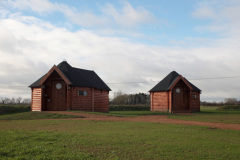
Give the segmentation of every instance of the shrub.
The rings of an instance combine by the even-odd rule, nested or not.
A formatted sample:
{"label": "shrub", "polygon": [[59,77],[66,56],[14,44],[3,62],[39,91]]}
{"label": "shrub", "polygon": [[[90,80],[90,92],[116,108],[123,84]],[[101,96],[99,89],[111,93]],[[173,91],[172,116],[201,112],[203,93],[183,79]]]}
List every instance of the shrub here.
{"label": "shrub", "polygon": [[110,105],[109,107],[109,111],[150,111],[150,106],[148,105]]}
{"label": "shrub", "polygon": [[0,107],[0,115],[5,114],[15,113],[26,112],[31,111],[31,107],[29,106],[25,106],[11,105],[3,105],[1,106]]}
{"label": "shrub", "polygon": [[225,106],[220,107],[216,110],[222,111],[226,111],[228,110],[231,111],[240,111],[240,105],[227,105]]}

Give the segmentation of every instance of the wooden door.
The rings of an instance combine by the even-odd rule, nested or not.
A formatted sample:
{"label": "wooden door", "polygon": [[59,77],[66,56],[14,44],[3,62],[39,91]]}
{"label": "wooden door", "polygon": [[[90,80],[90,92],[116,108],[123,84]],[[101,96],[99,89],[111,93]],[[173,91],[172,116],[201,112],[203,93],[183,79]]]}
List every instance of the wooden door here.
{"label": "wooden door", "polygon": [[51,94],[51,110],[60,111],[66,110],[66,103],[67,95],[66,90],[67,92],[66,83],[63,81],[59,81],[59,80],[57,81],[52,81]]}
{"label": "wooden door", "polygon": [[184,99],[183,87],[174,87],[173,92],[173,110],[180,110],[185,108]]}

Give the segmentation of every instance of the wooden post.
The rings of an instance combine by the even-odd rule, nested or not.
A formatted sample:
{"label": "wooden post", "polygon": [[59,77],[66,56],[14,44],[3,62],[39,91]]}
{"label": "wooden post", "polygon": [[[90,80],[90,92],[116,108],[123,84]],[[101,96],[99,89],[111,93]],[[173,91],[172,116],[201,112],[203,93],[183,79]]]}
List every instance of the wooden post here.
{"label": "wooden post", "polygon": [[43,96],[44,98],[43,91],[43,83],[41,86],[41,102],[40,100],[41,105],[40,103],[41,109],[39,110],[43,111]]}
{"label": "wooden post", "polygon": [[32,112],[33,102],[33,88],[31,88],[31,110]]}
{"label": "wooden post", "polygon": [[168,110],[171,114],[172,112],[172,91],[170,90],[168,94],[169,99],[168,103],[169,101],[169,110]]}
{"label": "wooden post", "polygon": [[153,96],[154,92],[150,92],[150,108],[152,112],[153,110]]}

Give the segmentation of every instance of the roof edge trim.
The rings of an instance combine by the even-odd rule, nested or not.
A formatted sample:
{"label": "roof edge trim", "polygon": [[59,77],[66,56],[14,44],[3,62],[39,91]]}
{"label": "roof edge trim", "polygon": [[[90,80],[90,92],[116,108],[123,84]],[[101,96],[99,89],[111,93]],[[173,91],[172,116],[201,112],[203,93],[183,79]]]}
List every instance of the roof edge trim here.
{"label": "roof edge trim", "polygon": [[69,85],[71,85],[71,82],[69,80],[62,72],[55,64],[48,72],[41,80],[39,83],[41,85],[45,82],[48,77],[54,72],[52,71],[56,71],[61,77],[61,79],[62,77],[64,81]]}
{"label": "roof edge trim", "polygon": [[184,84],[185,83],[192,91],[193,89],[191,86],[185,79],[182,75],[179,75],[172,83],[168,88],[167,90],[172,90],[175,85],[181,80],[183,80]]}

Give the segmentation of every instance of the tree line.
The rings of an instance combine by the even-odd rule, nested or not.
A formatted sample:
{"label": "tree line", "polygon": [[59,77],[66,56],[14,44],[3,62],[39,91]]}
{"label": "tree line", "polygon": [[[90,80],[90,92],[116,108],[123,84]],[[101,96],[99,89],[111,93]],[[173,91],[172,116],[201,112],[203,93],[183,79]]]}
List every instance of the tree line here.
{"label": "tree line", "polygon": [[[150,105],[150,94],[143,93],[129,94],[124,93],[121,91],[117,91],[119,92],[114,92],[114,95],[112,100],[110,100],[110,104],[115,105]],[[225,98],[223,101],[219,102],[210,102],[202,101],[200,102],[201,106],[215,106],[232,105],[240,105],[240,99],[239,101],[235,98]]]}
{"label": "tree line", "polygon": [[240,99],[239,101],[235,98],[225,98],[224,101],[218,102],[211,102],[201,101],[200,104],[202,106],[216,106],[231,105],[240,105]]}
{"label": "tree line", "polygon": [[[113,100],[112,98],[109,103],[113,105],[150,105],[150,94],[143,93],[129,94],[124,93],[121,91],[117,91],[119,92],[114,92]],[[201,101],[200,104],[202,106],[213,106],[232,105],[240,105],[240,100],[238,100],[235,98],[225,98],[224,101],[218,102],[211,102]],[[20,97],[14,98],[0,97],[0,104],[31,104],[31,99],[29,98],[24,98]]]}
{"label": "tree line", "polygon": [[114,92],[114,95],[112,100],[110,100],[110,104],[119,105],[119,104],[123,105],[121,104],[128,105],[149,105],[150,103],[150,95],[145,93],[129,94],[124,93],[121,91],[117,91],[119,92]]}
{"label": "tree line", "polygon": [[0,104],[13,104],[11,105],[20,104],[31,104],[31,99],[30,98],[26,98],[18,97],[16,98],[12,97],[14,98],[1,97],[0,100]]}

